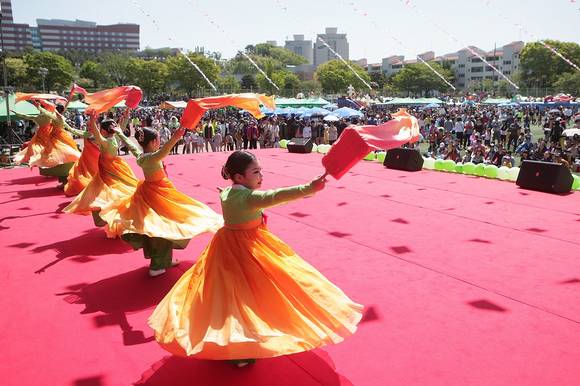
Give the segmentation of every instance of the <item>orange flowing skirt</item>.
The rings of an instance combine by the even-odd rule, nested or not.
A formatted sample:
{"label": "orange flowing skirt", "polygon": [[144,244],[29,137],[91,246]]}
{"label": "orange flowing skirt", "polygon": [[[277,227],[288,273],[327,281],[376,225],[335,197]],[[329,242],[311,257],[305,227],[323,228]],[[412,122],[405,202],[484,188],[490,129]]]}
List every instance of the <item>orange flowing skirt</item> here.
{"label": "orange flowing skirt", "polygon": [[28,163],[30,167],[38,167],[49,168],[68,163],[72,163],[79,159],[80,155],[75,141],[69,133],[60,128],[54,128],[51,123],[40,127],[31,140],[28,146],[16,155],[15,162],[20,163]]}
{"label": "orange flowing skirt", "polygon": [[210,231],[215,233],[223,224],[223,218],[205,204],[201,203],[178,191],[167,177],[162,169],[144,181],[140,181],[134,193],[118,202],[113,203],[101,209],[100,217],[109,224],[105,227],[108,237],[114,238],[119,236],[132,245],[135,249],[142,248],[144,236],[161,238],[172,241],[175,248],[185,249],[190,239],[199,234]]}
{"label": "orange flowing skirt", "polygon": [[176,355],[206,359],[223,360],[273,357],[306,351],[329,344],[338,343],[355,332],[362,315],[363,306],[353,302],[338,288],[313,267],[303,260],[287,245],[270,232],[265,225],[258,221],[235,226],[225,226],[217,232],[196,263],[179,280],[156,308],[149,320],[157,341],[164,349]]}
{"label": "orange flowing skirt", "polygon": [[75,163],[69,172],[67,183],[64,188],[64,192],[66,196],[77,196],[89,183],[98,170],[99,149],[97,145],[87,139],[84,139],[84,146],[80,158]]}
{"label": "orange flowing skirt", "polygon": [[130,196],[136,189],[138,181],[130,167],[122,158],[107,156],[101,153],[98,159],[98,170],[89,183],[63,211],[67,213],[74,213],[84,215],[90,215],[94,211],[98,211],[110,203],[119,202],[125,197]]}

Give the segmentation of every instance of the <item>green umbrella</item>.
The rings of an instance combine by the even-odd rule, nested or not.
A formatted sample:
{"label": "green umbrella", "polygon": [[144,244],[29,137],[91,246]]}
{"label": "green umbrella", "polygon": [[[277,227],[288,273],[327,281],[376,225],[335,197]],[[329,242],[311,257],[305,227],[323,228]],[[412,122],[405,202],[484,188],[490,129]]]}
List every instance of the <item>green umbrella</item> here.
{"label": "green umbrella", "polygon": [[68,104],[67,109],[78,110],[85,110],[88,105],[78,100],[74,101],[73,101]]}

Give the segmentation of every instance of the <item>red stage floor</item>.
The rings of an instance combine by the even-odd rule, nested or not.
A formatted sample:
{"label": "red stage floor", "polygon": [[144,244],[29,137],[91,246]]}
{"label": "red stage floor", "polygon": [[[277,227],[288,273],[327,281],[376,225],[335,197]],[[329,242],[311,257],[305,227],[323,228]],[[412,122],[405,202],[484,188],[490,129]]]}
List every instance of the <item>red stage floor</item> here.
{"label": "red stage floor", "polygon": [[[270,228],[355,300],[368,307],[358,332],[344,343],[308,353],[261,361],[248,368],[236,369],[225,363],[172,358],[155,344],[145,321],[156,304],[184,270],[190,266],[209,239],[208,234],[192,241],[187,250],[176,253],[185,262],[163,277],[150,280],[140,251],[133,252],[120,240],[107,240],[102,230],[95,229],[90,218],[59,213],[69,201],[55,187],[57,181],[38,176],[38,170],[18,169],[0,171],[0,268],[1,346],[0,377],[2,385],[197,385],[201,386],[244,385],[579,385],[580,376],[580,193],[561,196],[518,189],[513,183],[430,171],[411,173],[389,170],[374,162],[362,162],[340,181],[330,180],[326,189],[314,197],[270,210]],[[227,153],[170,157],[168,171],[178,188],[220,210],[216,186],[225,185],[218,173]],[[301,183],[321,172],[319,154],[289,154],[282,150],[258,151],[265,173],[265,188]]]}

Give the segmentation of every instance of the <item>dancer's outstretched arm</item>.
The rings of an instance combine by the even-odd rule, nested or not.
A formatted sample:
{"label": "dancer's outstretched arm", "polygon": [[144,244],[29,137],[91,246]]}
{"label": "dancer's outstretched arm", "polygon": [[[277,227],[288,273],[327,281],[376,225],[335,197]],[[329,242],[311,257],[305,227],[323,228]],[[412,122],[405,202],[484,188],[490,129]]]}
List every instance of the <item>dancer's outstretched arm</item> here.
{"label": "dancer's outstretched arm", "polygon": [[323,189],[326,183],[325,176],[321,176],[314,179],[308,184],[282,188],[263,191],[255,190],[248,196],[248,206],[253,209],[261,209],[275,206],[307,196],[311,195]]}
{"label": "dancer's outstretched arm", "polygon": [[106,138],[103,137],[97,127],[96,116],[94,113],[93,115],[91,115],[87,125],[89,131],[93,136],[94,137],[97,144],[102,147],[105,147],[107,142]]}
{"label": "dancer's outstretched arm", "polygon": [[142,154],[142,151],[126,136],[125,136],[122,128],[117,126],[114,130],[116,135],[124,142],[126,146],[133,155],[133,156],[138,157]]}
{"label": "dancer's outstretched arm", "polygon": [[183,136],[186,130],[185,128],[181,127],[176,130],[172,137],[156,152],[150,155],[152,160],[156,161],[160,161],[168,155],[171,151],[171,150]]}

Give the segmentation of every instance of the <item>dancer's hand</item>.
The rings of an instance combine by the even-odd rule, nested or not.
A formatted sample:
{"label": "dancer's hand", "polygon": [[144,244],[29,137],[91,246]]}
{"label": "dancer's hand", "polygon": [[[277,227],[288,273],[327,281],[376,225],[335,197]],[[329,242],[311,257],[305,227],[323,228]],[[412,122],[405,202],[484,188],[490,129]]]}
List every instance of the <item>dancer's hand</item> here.
{"label": "dancer's hand", "polygon": [[312,180],[310,184],[315,192],[322,191],[320,190],[324,189],[326,182],[326,175],[321,175],[323,176],[319,176]]}

